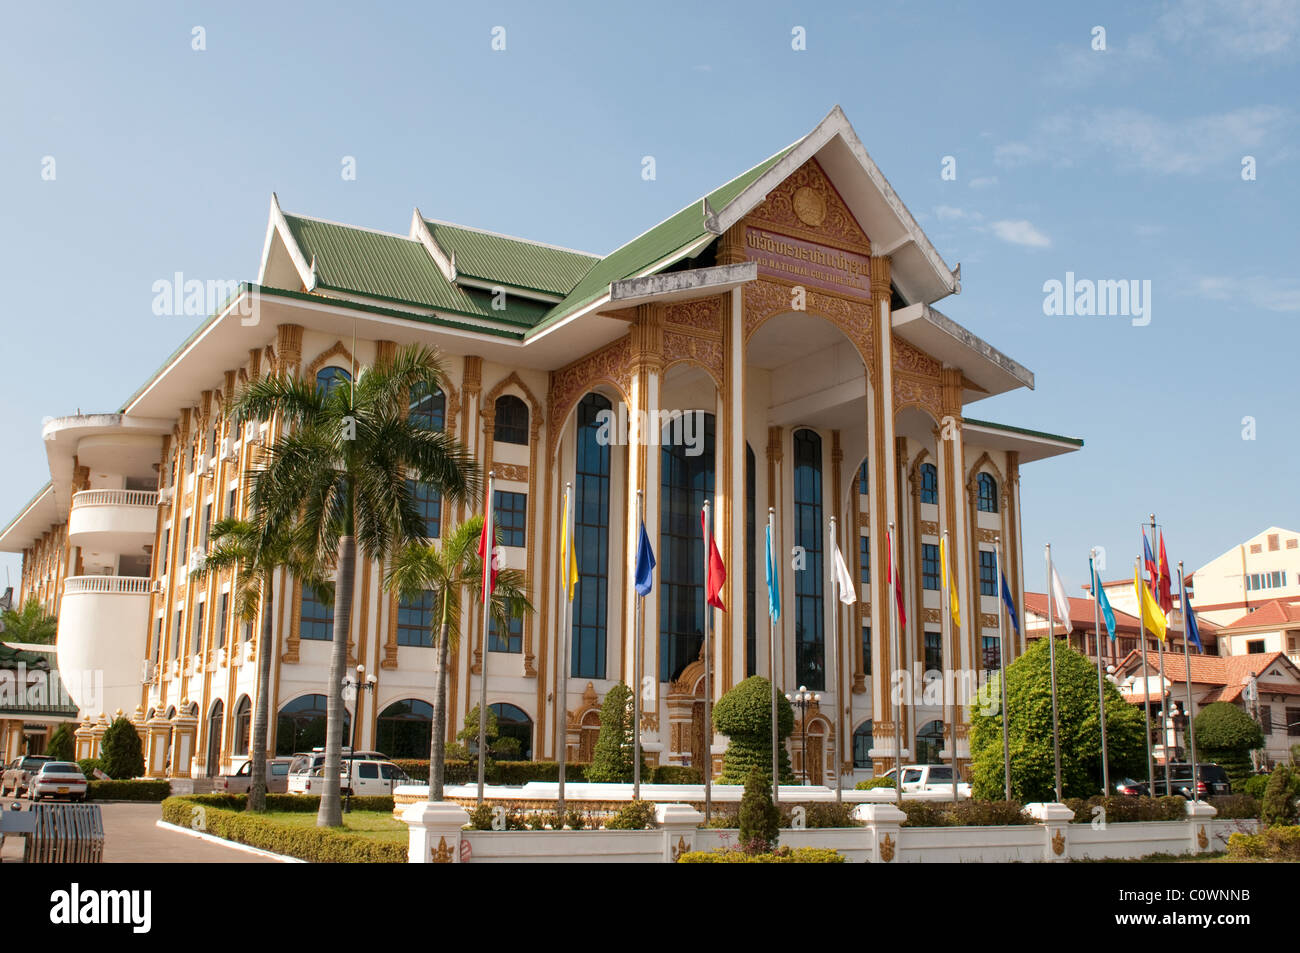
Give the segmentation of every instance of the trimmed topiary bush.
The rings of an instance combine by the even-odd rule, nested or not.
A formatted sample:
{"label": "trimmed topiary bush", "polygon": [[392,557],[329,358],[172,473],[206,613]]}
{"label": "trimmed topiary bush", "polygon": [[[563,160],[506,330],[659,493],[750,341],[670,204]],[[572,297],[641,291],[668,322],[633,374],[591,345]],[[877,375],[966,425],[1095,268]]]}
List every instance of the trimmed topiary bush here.
{"label": "trimmed topiary bush", "polygon": [[650,776],[650,783],[659,784],[703,784],[703,776],[700,769],[692,766],[666,765],[659,765],[652,769]]}
{"label": "trimmed topiary bush", "polygon": [[1089,823],[1094,819],[1094,808],[1101,807],[1107,822],[1124,822],[1182,820],[1186,818],[1186,799],[1177,795],[1154,797],[1105,796],[1095,795],[1088,798],[1068,798],[1063,802],[1075,812],[1074,823]]}
{"label": "trimmed topiary bush", "polygon": [[102,801],[112,800],[154,802],[160,802],[171,795],[170,782],[166,780],[143,779],[141,780],[112,780],[108,781],[90,780],[87,786],[87,800]]}
{"label": "trimmed topiary bush", "polygon": [[770,774],[765,775],[757,768],[752,768],[747,778],[738,814],[739,840],[743,850],[752,853],[766,853],[775,848],[779,840],[781,816],[771,797]]}
{"label": "trimmed topiary bush", "polygon": [[94,772],[96,769],[103,771],[104,769],[102,761],[97,758],[85,758],[77,761],[78,765],[87,779],[94,780]]}
{"label": "trimmed topiary bush", "polygon": [[1280,765],[1275,768],[1270,777],[1262,801],[1260,817],[1262,824],[1269,827],[1295,825],[1297,818],[1296,798],[1300,796],[1300,780],[1288,766]]}
{"label": "trimmed topiary bush", "polygon": [[885,787],[891,788],[895,787],[895,782],[893,778],[882,776],[859,781],[855,786],[855,790],[868,790]]}
{"label": "trimmed topiary bush", "polygon": [[804,847],[791,849],[785,846],[770,853],[749,853],[738,850],[717,849],[709,852],[698,851],[684,853],[678,858],[677,863],[845,863],[845,858],[833,849]]}
{"label": "trimmed topiary bush", "polygon": [[1247,794],[1230,794],[1210,797],[1207,802],[1215,808],[1219,819],[1257,819],[1260,814],[1260,803],[1258,799]]}
{"label": "trimmed topiary bush", "polygon": [[[631,783],[634,775],[633,696],[629,687],[619,682],[608,690],[603,701],[600,716],[600,728],[591,763],[586,772],[586,781],[597,783]],[[641,774],[643,778],[648,775],[643,758]]]}
{"label": "trimmed topiary bush", "polygon": [[45,754],[57,761],[72,761],[75,754],[75,743],[73,734],[68,724],[62,723],[55,730],[48,741]]}
{"label": "trimmed topiary bush", "polygon": [[644,801],[632,801],[622,807],[615,816],[607,820],[604,826],[608,830],[643,830],[657,827],[654,802]]}
{"label": "trimmed topiary bush", "polygon": [[[761,676],[752,676],[739,683],[719,699],[712,712],[714,728],[728,737],[729,743],[723,758],[722,772],[716,780],[723,784],[745,784],[752,769],[760,770],[770,788],[772,759],[771,714],[771,683]],[[778,693],[777,720],[781,783],[795,783],[785,742],[793,731],[794,723],[793,707],[783,694]]]}
{"label": "trimmed topiary bush", "polygon": [[103,770],[114,780],[132,779],[143,775],[145,769],[141,741],[134,725],[124,717],[117,717],[106,730],[102,740],[100,760],[103,764]]}
{"label": "trimmed topiary bush", "polygon": [[[1049,646],[1045,639],[1038,639],[1006,669],[1012,796],[1023,803],[1054,800],[1055,793]],[[1084,656],[1059,640],[1055,648],[1063,797],[1079,797],[1101,788],[1101,741],[1096,667]],[[1005,797],[1000,676],[993,675],[973,708],[970,738],[972,794],[977,798],[997,801]],[[1112,777],[1132,774],[1145,765],[1144,713],[1126,702],[1112,684],[1104,686],[1108,752]]]}
{"label": "trimmed topiary bush", "polygon": [[1262,746],[1264,742],[1262,728],[1241,708],[1229,702],[1214,702],[1203,709],[1196,717],[1194,725],[1199,755],[1224,767],[1234,790],[1246,782],[1253,772],[1249,752]]}
{"label": "trimmed topiary bush", "polygon": [[1253,774],[1239,784],[1233,783],[1233,792],[1248,795],[1262,801],[1271,776],[1267,774]]}

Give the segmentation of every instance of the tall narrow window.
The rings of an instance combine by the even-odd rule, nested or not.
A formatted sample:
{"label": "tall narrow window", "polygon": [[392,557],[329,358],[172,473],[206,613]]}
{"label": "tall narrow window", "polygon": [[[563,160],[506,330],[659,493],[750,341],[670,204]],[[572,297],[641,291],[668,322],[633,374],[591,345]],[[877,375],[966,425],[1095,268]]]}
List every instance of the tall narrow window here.
{"label": "tall narrow window", "polygon": [[938,544],[922,543],[922,585],[923,589],[936,591],[940,589],[940,568],[939,549]]}
{"label": "tall narrow window", "polygon": [[942,651],[942,641],[941,634],[936,632],[924,632],[924,648],[925,668],[926,672],[935,671],[942,671],[943,666]]}
{"label": "tall narrow window", "polygon": [[860,582],[865,585],[870,583],[870,536],[863,535],[859,537],[859,558]]}
{"label": "tall narrow window", "polygon": [[433,590],[424,590],[419,597],[413,599],[399,598],[398,602],[397,641],[398,645],[432,647],[435,602]]}
{"label": "tall narrow window", "polygon": [[333,636],[333,604],[323,601],[311,586],[303,585],[301,589],[300,624],[299,637],[304,640],[313,640],[330,641]]}
{"label": "tall narrow window", "polygon": [[498,398],[495,403],[495,417],[494,438],[495,442],[528,445],[528,407],[519,397],[507,394]]}
{"label": "tall narrow window", "polygon": [[226,629],[228,617],[229,597],[229,592],[224,592],[220,594],[219,609],[219,613],[217,621],[217,631],[216,635],[218,648],[224,648],[226,641]]}
{"label": "tall narrow window", "polygon": [[820,436],[811,430],[801,429],[793,435],[794,465],[794,511],[796,544],[802,548],[806,561],[803,571],[795,572],[795,603],[796,672],[799,684],[815,690],[825,690],[824,639],[822,481],[822,442]]}
{"label": "tall narrow window", "polygon": [[702,452],[692,456],[683,440],[671,440],[671,422],[665,425],[664,441],[661,453],[661,485],[659,566],[660,604],[660,681],[675,681],[687,666],[698,658],[702,645],[705,624],[704,565],[701,519],[703,503],[713,499],[715,472],[714,415],[697,411],[696,426],[704,435]]}
{"label": "tall narrow window", "polygon": [[503,546],[518,547],[525,547],[525,536],[527,501],[526,494],[499,490],[494,492],[494,515],[496,528]]}
{"label": "tall narrow window", "polygon": [[441,497],[440,493],[433,485],[420,483],[412,479],[407,479],[406,484],[416,509],[424,523],[426,538],[436,538],[440,537]]}
{"label": "tall narrow window", "polygon": [[489,618],[489,635],[488,648],[490,652],[509,653],[522,653],[522,617],[512,616],[509,621],[506,633],[502,634],[495,618]]}
{"label": "tall narrow window", "polygon": [[938,500],[938,491],[937,468],[932,463],[925,463],[920,467],[921,484],[920,503],[937,504]]}
{"label": "tall narrow window", "polygon": [[980,473],[977,478],[977,505],[980,512],[998,513],[997,486],[996,479],[987,473]]}
{"label": "tall narrow window", "polygon": [[757,675],[756,588],[756,459],[752,447],[746,442],[746,635],[746,677]]}
{"label": "tall narrow window", "polygon": [[867,495],[869,491],[869,460],[863,460],[858,471],[858,491],[860,495]]}
{"label": "tall narrow window", "polygon": [[432,431],[442,431],[445,427],[446,398],[440,387],[430,394],[423,386],[412,389],[409,404],[408,419],[413,426]]}
{"label": "tall narrow window", "polygon": [[573,610],[571,673],[574,677],[604,678],[606,669],[609,523],[610,455],[608,441],[600,437],[600,412],[613,410],[610,402],[600,394],[589,393],[580,401],[577,412],[576,455],[575,462],[574,545],[579,571],[579,580]]}
{"label": "tall narrow window", "polygon": [[982,550],[979,553],[979,569],[980,591],[982,596],[998,596],[995,561],[995,553]]}

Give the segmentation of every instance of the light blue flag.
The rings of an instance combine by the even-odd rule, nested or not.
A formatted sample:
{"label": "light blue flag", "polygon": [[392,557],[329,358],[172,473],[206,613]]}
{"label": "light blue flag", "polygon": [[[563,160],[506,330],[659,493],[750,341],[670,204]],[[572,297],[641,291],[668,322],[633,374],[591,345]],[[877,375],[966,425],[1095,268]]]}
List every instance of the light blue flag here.
{"label": "light blue flag", "polygon": [[1101,584],[1092,559],[1090,556],[1090,570],[1094,595],[1097,600],[1107,628],[1109,637],[1113,641],[1116,637],[1116,619],[1112,608],[1104,589]]}
{"label": "light blue flag", "polygon": [[779,619],[781,610],[779,587],[777,583],[777,576],[770,524],[766,530],[766,581],[769,598],[769,613],[772,619]]}

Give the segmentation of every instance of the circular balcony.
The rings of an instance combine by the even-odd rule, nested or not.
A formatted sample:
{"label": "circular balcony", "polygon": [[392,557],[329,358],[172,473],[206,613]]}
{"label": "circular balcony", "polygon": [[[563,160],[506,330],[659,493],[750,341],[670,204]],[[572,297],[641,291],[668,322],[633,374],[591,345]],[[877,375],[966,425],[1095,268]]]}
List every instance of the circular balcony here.
{"label": "circular balcony", "polygon": [[65,578],[59,616],[56,650],[59,667],[70,694],[82,710],[92,712],[132,711],[139,702],[141,660],[145,657],[145,646],[149,623],[151,579],[144,577],[101,576],[73,576]]}
{"label": "circular balcony", "polygon": [[144,546],[152,544],[156,533],[158,496],[156,491],[109,489],[94,489],[74,493],[69,518],[69,542],[94,552],[137,555]]}

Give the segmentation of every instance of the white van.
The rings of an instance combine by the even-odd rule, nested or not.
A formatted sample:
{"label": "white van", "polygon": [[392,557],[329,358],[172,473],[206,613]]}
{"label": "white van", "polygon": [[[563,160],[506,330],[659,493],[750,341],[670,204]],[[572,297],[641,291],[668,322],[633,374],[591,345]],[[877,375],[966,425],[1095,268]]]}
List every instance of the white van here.
{"label": "white van", "polygon": [[[341,789],[346,794],[350,788],[353,795],[390,794],[395,784],[409,783],[409,778],[382,753],[370,751],[358,751],[354,754],[345,748],[341,757]],[[323,749],[315,749],[309,753],[295,755],[290,767],[288,794],[323,794],[323,777],[325,757]],[[351,773],[356,774],[356,785],[350,784]]]}

